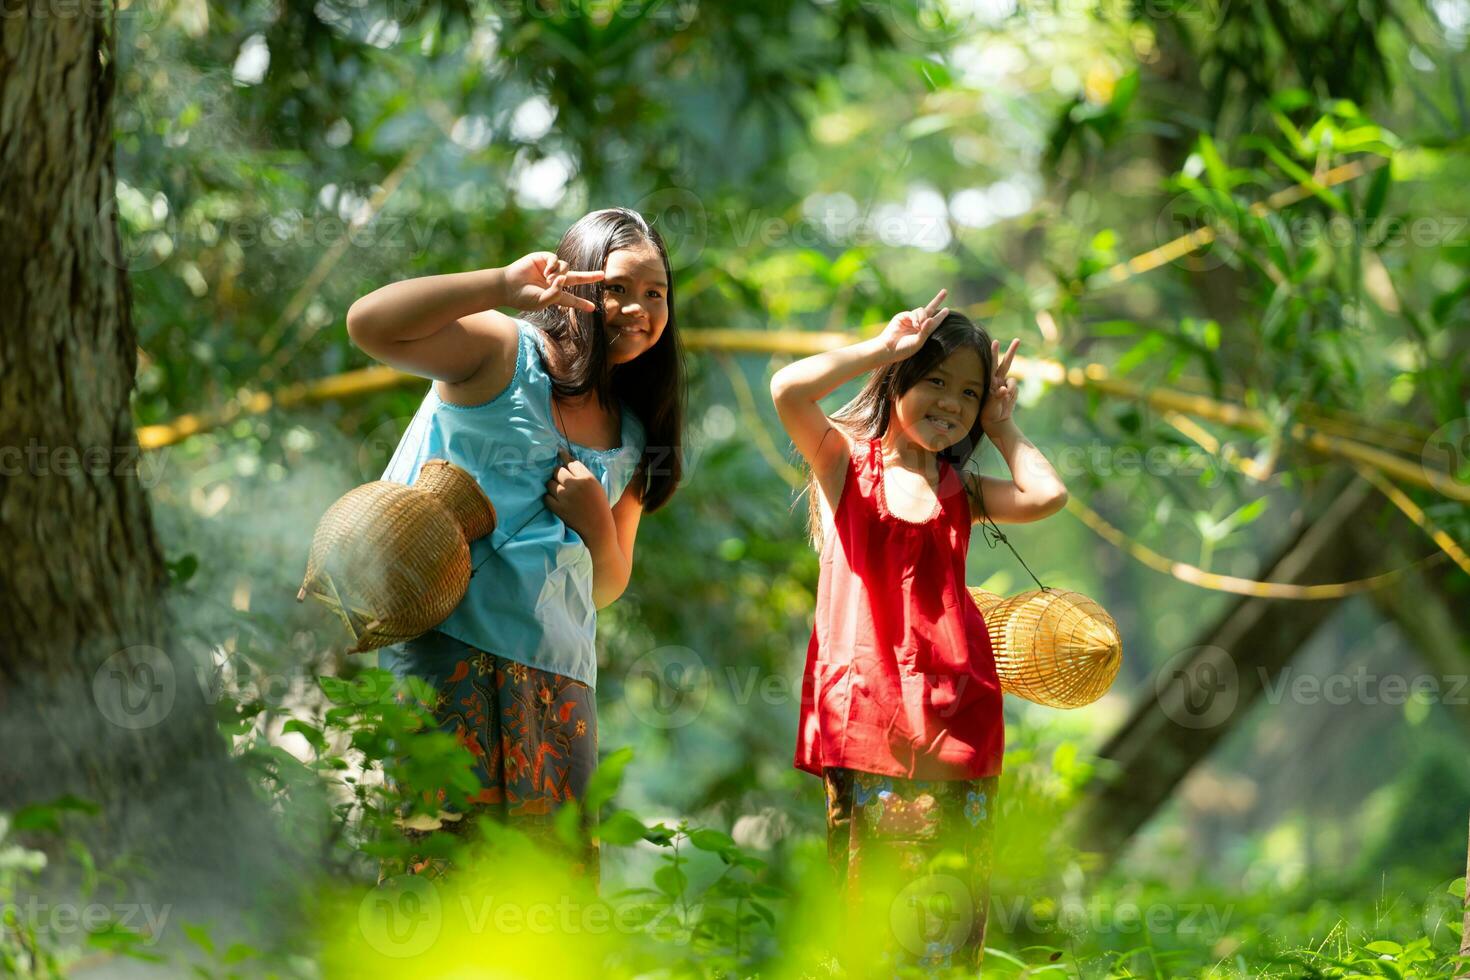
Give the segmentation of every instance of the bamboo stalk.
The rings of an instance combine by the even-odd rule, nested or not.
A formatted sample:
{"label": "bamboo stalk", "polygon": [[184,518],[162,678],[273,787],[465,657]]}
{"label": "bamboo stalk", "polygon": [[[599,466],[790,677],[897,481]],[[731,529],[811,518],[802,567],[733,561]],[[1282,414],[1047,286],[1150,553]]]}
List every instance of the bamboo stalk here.
{"label": "bamboo stalk", "polygon": [[[139,427],[139,442],[143,449],[157,449],[227,423],[243,414],[261,413],[271,408],[356,396],[425,380],[387,367],[378,366],[288,386],[275,393],[241,391],[233,403],[219,412],[182,416],[168,423]],[[1271,429],[1269,420],[1261,411],[1180,390],[1146,386],[1130,380],[1112,377],[1105,366],[1098,364],[1069,368],[1056,361],[1017,356],[1010,372],[1019,379],[1037,375],[1044,381],[1147,404],[1161,411],[1172,411],[1263,434]],[[1292,437],[1317,453],[1370,465],[1397,480],[1434,491],[1452,500],[1470,501],[1470,487],[1460,486],[1450,475],[1347,437],[1325,433],[1298,422],[1288,428]],[[776,353],[805,356],[851,342],[849,334],[710,329],[684,331],[686,348],[731,353]]]}
{"label": "bamboo stalk", "polygon": [[[1213,227],[1208,225],[1177,237],[1162,245],[1094,274],[1086,280],[1085,288],[1090,290],[1115,285],[1168,264],[1215,240],[1217,233]],[[1312,181],[1303,181],[1274,192],[1263,201],[1254,202],[1247,210],[1254,216],[1260,217],[1310,197],[1318,190],[1361,177],[1378,169],[1388,162],[1385,157],[1358,159],[1328,170]]]}
{"label": "bamboo stalk", "polygon": [[[1406,516],[1425,532],[1434,543],[1463,570],[1470,574],[1470,557],[1456,541],[1431,521],[1425,512],[1394,484],[1375,469],[1361,463],[1353,463],[1357,472],[1380,491]],[[1218,440],[1191,418],[1172,411],[1165,413],[1164,419],[1209,452],[1222,457],[1227,463],[1258,481],[1263,481],[1270,476],[1269,467],[1260,465],[1256,460],[1241,455],[1228,446],[1222,448]]]}
{"label": "bamboo stalk", "polygon": [[1366,578],[1344,582],[1308,585],[1261,581],[1209,572],[1196,566],[1169,558],[1132,539],[1108,522],[1103,517],[1073,496],[1068,499],[1066,509],[1099,535],[1143,564],[1186,583],[1211,590],[1270,599],[1311,600],[1336,599],[1377,589],[1392,582],[1410,568],[1427,566],[1444,558],[1445,552],[1435,552],[1406,566]]}

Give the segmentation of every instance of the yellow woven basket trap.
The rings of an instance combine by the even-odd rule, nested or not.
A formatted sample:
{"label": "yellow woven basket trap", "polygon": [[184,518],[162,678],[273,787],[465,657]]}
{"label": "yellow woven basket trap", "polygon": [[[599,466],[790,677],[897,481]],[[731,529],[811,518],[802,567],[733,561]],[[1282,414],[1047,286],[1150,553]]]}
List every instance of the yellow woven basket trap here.
{"label": "yellow woven basket trap", "polygon": [[371,481],[344,494],[323,515],[314,533],[305,579],[296,599],[303,601],[309,594],[327,604],[344,622],[355,643],[349,652],[363,652],[416,637],[439,625],[464,597],[471,575],[469,543],[493,531],[497,518],[491,502],[469,472],[444,460],[426,460],[412,487],[389,481]]}
{"label": "yellow woven basket trap", "polygon": [[1122,652],[1121,638],[1113,618],[1097,603],[1081,593],[1051,589],[1026,591],[1007,598],[973,587],[969,591],[985,619],[1003,691],[1052,708],[1077,708],[1094,702],[1109,689],[1119,670]]}

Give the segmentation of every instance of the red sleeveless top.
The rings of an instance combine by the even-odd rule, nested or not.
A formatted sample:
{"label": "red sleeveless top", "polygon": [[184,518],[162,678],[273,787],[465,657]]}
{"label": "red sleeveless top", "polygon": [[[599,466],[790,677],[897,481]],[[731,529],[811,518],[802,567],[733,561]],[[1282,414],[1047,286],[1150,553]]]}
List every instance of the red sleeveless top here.
{"label": "red sleeveless top", "polygon": [[822,549],[815,622],[806,657],[795,767],[819,775],[825,766],[914,779],[975,779],[1000,773],[1004,739],[1002,696],[985,622],[965,587],[965,560],[971,533],[970,503],[954,467],[940,460],[937,511],[922,523],[893,516],[886,504],[881,443],[877,438],[856,444],[848,461],[846,481]]}

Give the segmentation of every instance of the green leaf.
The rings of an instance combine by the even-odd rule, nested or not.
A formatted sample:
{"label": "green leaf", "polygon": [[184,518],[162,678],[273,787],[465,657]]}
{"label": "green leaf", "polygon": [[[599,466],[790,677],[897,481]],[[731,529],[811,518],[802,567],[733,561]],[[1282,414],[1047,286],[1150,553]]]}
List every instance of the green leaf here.
{"label": "green leaf", "polygon": [[567,802],[557,810],[553,819],[555,833],[558,839],[564,844],[571,847],[576,847],[580,845],[582,835],[580,827],[582,810],[580,804],[575,799]]}
{"label": "green leaf", "polygon": [[1290,112],[1312,104],[1313,96],[1307,91],[1299,87],[1283,88],[1273,93],[1270,99],[1270,105],[1274,108],[1284,112]]}
{"label": "green leaf", "polygon": [[174,561],[165,563],[171,580],[171,584],[177,586],[183,584],[193,577],[200,565],[196,555],[189,553]]}
{"label": "green leaf", "polygon": [[221,958],[221,962],[226,965],[231,965],[259,955],[259,950],[246,944],[237,942],[231,945],[225,952]]}
{"label": "green leaf", "polygon": [[1020,969],[1024,972],[1029,965],[1023,960],[1003,950],[987,947],[986,946],[985,951],[986,958],[996,960],[1010,964]]}
{"label": "green leaf", "polygon": [[671,897],[677,897],[682,895],[688,883],[687,877],[681,869],[671,864],[667,864],[656,871],[653,876],[654,883],[662,892]]}
{"label": "green leaf", "polygon": [[662,823],[646,827],[643,839],[660,846],[671,846],[676,832]]}
{"label": "green leaf", "polygon": [[1280,112],[1272,112],[1272,119],[1289,141],[1293,152],[1299,155],[1305,155],[1304,140],[1299,130],[1292,124],[1287,116]]}
{"label": "green leaf", "polygon": [[633,757],[633,748],[625,746],[611,753],[600,761],[598,766],[590,778],[584,795],[583,804],[589,814],[595,815],[600,812],[601,807],[613,799],[621,785],[625,770]]}
{"label": "green leaf", "polygon": [[203,925],[185,922],[181,925],[187,937],[200,947],[203,951],[212,956],[215,951],[214,943],[207,930]]}
{"label": "green leaf", "polygon": [[347,704],[350,699],[348,684],[339,678],[323,675],[319,675],[316,679],[325,696],[335,704]]}
{"label": "green leaf", "polygon": [[1309,172],[1283,154],[1275,147],[1264,141],[1257,141],[1257,145],[1289,176],[1307,189],[1314,195],[1338,212],[1346,214],[1348,209],[1340,195],[1318,183]]}
{"label": "green leaf", "polygon": [[20,831],[44,830],[54,833],[60,833],[59,815],[66,812],[76,812],[92,815],[100,814],[100,807],[92,801],[70,794],[66,794],[46,803],[26,806],[16,811],[11,821],[14,829]]}
{"label": "green leaf", "polygon": [[301,734],[313,748],[320,752],[326,749],[328,743],[320,729],[299,719],[292,719],[283,724],[282,732],[295,732]]}
{"label": "green leaf", "polygon": [[1368,961],[1375,967],[1385,976],[1395,978],[1395,980],[1402,980],[1403,972],[1388,958]]}
{"label": "green leaf", "polygon": [[1164,347],[1165,342],[1162,336],[1150,333],[1117,359],[1114,365],[1114,374],[1120,377],[1124,376],[1148,361]]}
{"label": "green leaf", "polygon": [[759,902],[751,901],[750,907],[765,920],[770,927],[774,929],[776,925],[776,921],[774,913],[766,906]]}
{"label": "green leaf", "polygon": [[595,834],[601,841],[616,845],[630,845],[644,838],[646,829],[642,822],[628,810],[617,810],[596,826]]}
{"label": "green leaf", "polygon": [[1092,325],[1089,331],[1093,336],[1123,336],[1138,333],[1142,328],[1140,324],[1135,321],[1127,320],[1106,320]]}
{"label": "green leaf", "polygon": [[902,131],[905,141],[913,141],[954,126],[956,121],[953,117],[946,114],[941,113],[921,116],[911,121],[904,126]]}
{"label": "green leaf", "polygon": [[1199,141],[1199,149],[1212,185],[1223,193],[1228,194],[1231,188],[1230,170],[1221,156],[1212,138],[1207,134],[1201,134]]}
{"label": "green leaf", "polygon": [[736,844],[730,836],[722,831],[710,828],[699,828],[689,832],[689,838],[692,845],[701,850],[715,852],[720,852],[735,848]]}
{"label": "green leaf", "polygon": [[1381,214],[1385,203],[1389,186],[1391,182],[1391,166],[1382,166],[1374,174],[1364,202],[1363,213],[1365,229],[1371,229]]}
{"label": "green leaf", "polygon": [[1110,109],[1115,113],[1121,115],[1131,103],[1139,89],[1140,79],[1138,70],[1132,70],[1123,75],[1116,83],[1112,97],[1109,103]]}

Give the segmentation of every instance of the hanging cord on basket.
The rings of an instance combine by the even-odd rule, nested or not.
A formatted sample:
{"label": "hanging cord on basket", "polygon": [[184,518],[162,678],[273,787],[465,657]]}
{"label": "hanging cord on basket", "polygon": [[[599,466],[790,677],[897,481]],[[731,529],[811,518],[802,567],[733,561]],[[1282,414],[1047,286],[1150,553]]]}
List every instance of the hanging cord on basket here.
{"label": "hanging cord on basket", "polygon": [[[540,515],[546,508],[543,502],[513,531],[497,546],[493,547],[490,551],[471,571],[471,579],[477,573],[481,566],[492,557],[517,534]],[[552,399],[552,406],[557,415],[561,428],[558,434],[568,455],[573,456],[570,440],[566,435],[564,418],[553,392]]]}
{"label": "hanging cord on basket", "polygon": [[981,509],[981,525],[982,533],[989,547],[995,549],[997,541],[1003,543],[1008,547],[1042,591],[1051,592],[1050,588],[1042,584],[1009,541],[1005,535],[989,516],[983,500],[983,488],[980,475],[976,474],[975,486]]}

